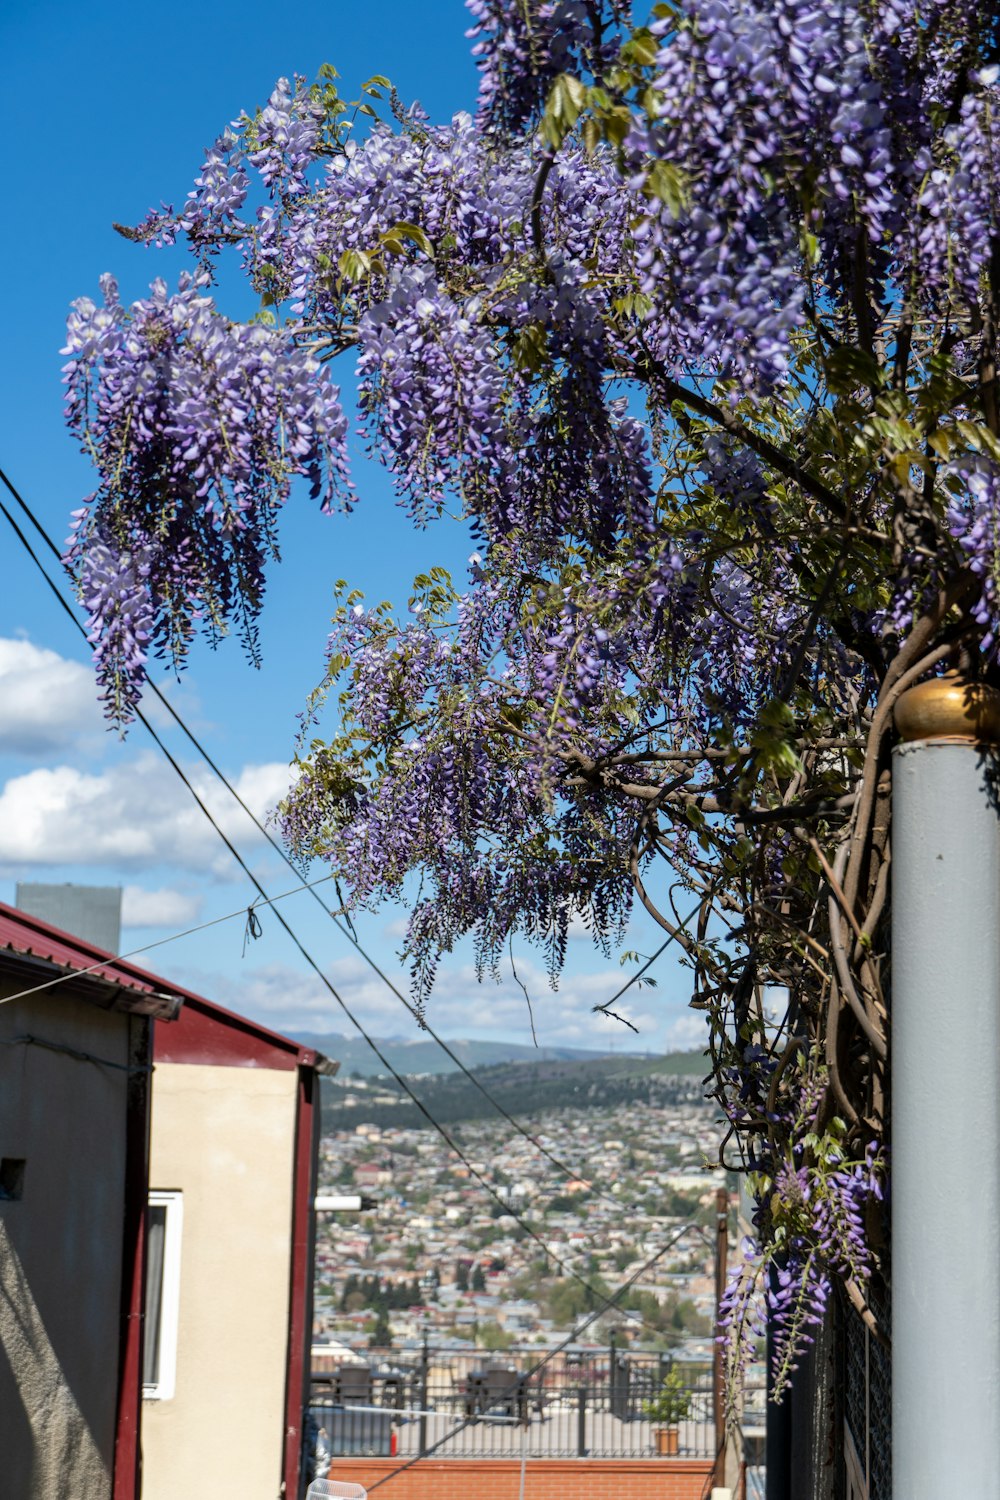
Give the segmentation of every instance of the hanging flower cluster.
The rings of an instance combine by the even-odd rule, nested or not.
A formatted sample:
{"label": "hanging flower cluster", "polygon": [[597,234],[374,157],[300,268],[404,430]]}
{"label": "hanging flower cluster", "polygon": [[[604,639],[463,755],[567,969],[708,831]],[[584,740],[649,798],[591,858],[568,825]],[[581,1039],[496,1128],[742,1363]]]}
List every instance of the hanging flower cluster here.
{"label": "hanging flower cluster", "polygon": [[66,372],[68,425],[95,459],[100,487],[74,519],[67,564],[79,581],[98,655],[99,677],[114,718],[127,723],[141,692],[150,647],[182,661],[197,623],[218,636],[235,616],[250,646],[263,594],[265,561],[271,553],[275,513],[288,497],[294,475],[304,475],[325,510],[350,499],[345,415],[326,371],[282,331],[258,324],[233,324],[217,312],[202,275],[183,277],[177,294],[169,295],[163,281],[154,281],[149,298],[124,308],[112,277],[103,278],[104,305],[80,298],[69,319]]}
{"label": "hanging flower cluster", "polygon": [[[194,632],[241,628],[251,648],[278,511],[301,475],[325,510],[351,508],[346,416],[329,371],[339,361],[356,380],[358,434],[417,523],[459,510],[477,538],[466,581],[427,574],[402,616],[342,597],[283,821],[292,848],[331,861],[359,904],[404,896],[420,881],[407,941],[416,995],[426,1002],[442,953],[471,934],[482,972],[495,972],[515,934],[541,944],[555,980],[574,917],[611,946],[639,900],[680,948],[706,1021],[715,1092],[731,1127],[721,1158],[757,1181],[757,1237],[727,1301],[734,1372],[766,1306],[783,1383],[837,1283],[868,1318],[868,1286],[884,1269],[871,1227],[883,1181],[889,998],[883,986],[891,836],[887,741],[900,685],[948,668],[997,677],[999,104],[992,21],[965,0],[672,0],[644,27],[621,0],[469,0],[481,87],[477,110],[437,125],[375,78],[352,113],[326,68],[315,83],[280,79],[266,107],[218,136],[182,209],[159,208],[130,238],[190,244],[197,272],[125,309],[108,280],[103,304],[77,302],[68,328],[68,422],[97,465],[99,487],[76,518],[68,558],[87,609],[106,701],[120,723],[134,710],[152,651],[183,659]],[[226,321],[208,293],[217,260],[235,253],[262,308],[248,325]],[[364,136],[356,124],[388,104]]]}
{"label": "hanging flower cluster", "polygon": [[[834,1285],[846,1285],[859,1306],[874,1267],[868,1222],[871,1209],[883,1201],[884,1156],[874,1141],[855,1159],[844,1141],[846,1126],[826,1109],[828,1082],[825,1066],[815,1056],[795,1071],[784,1109],[771,1120],[770,1145],[753,1165],[752,1185],[758,1206],[755,1216],[756,1238],[744,1238],[739,1260],[729,1280],[720,1311],[719,1334],[727,1358],[727,1394],[734,1404],[748,1364],[757,1357],[759,1340],[769,1332],[772,1346],[772,1397],[782,1397],[801,1356],[825,1318]],[[744,1050],[745,1070],[773,1080],[775,1061],[766,1048],[752,1044]],[[730,1116],[745,1117],[745,1105],[730,1103]],[[777,1154],[773,1144],[780,1141],[784,1150]]]}

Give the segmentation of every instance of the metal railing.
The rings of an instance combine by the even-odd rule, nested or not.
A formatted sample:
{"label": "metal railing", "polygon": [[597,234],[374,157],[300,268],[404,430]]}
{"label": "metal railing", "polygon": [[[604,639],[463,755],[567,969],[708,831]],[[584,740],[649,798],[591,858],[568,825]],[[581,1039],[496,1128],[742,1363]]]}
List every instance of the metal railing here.
{"label": "metal railing", "polygon": [[514,1348],[501,1354],[463,1350],[373,1351],[366,1363],[346,1363],[326,1372],[313,1371],[309,1413],[332,1455],[383,1455],[481,1458],[651,1457],[673,1445],[681,1457],[711,1457],[716,1453],[711,1372],[704,1367],[690,1371],[690,1411],[677,1425],[676,1440],[656,1437],[663,1424],[650,1420],[644,1405],[659,1389],[672,1363],[669,1354],[618,1349],[613,1345],[603,1350],[565,1350],[536,1371],[545,1351]]}

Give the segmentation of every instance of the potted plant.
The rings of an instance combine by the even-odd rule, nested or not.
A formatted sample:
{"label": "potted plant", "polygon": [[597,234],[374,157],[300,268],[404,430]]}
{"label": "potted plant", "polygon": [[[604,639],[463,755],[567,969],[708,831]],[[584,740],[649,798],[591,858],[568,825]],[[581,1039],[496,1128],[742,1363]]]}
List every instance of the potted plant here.
{"label": "potted plant", "polygon": [[665,1376],[657,1393],[643,1404],[643,1412],[655,1425],[654,1432],[657,1454],[661,1456],[677,1456],[679,1444],[678,1423],[688,1415],[691,1405],[691,1393],[679,1371],[672,1367]]}

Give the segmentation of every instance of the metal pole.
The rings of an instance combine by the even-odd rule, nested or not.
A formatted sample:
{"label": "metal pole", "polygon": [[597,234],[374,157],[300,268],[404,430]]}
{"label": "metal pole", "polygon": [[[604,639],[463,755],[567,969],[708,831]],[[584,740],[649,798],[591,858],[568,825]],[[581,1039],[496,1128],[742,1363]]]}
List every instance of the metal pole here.
{"label": "metal pole", "polygon": [[719,1188],[716,1194],[715,1279],[716,1337],[713,1360],[713,1412],[715,1439],[715,1484],[722,1487],[725,1483],[726,1461],[725,1402],[725,1383],[722,1346],[718,1337],[719,1332],[718,1321],[724,1293],[726,1288],[728,1260],[729,1196],[726,1188]]}
{"label": "metal pole", "polygon": [[419,1419],[418,1436],[418,1452],[422,1456],[427,1452],[427,1419],[429,1356],[428,1340],[425,1333],[422,1344],[420,1371],[420,1404],[421,1414]]}
{"label": "metal pole", "polygon": [[1000,1294],[995,1237],[1000,1220],[1000,861],[996,747],[1000,734],[1000,694],[942,678],[910,690],[896,707],[897,726],[904,741],[893,754],[893,831],[891,1107],[893,1500],[946,1500],[955,1495],[1000,1500]]}

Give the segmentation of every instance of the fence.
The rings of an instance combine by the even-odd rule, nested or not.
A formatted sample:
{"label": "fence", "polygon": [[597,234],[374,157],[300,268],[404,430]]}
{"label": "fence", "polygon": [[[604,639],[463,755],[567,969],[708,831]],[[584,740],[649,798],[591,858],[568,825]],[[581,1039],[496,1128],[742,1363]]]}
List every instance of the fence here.
{"label": "fence", "polygon": [[711,1374],[706,1368],[691,1373],[688,1383],[690,1410],[677,1425],[676,1440],[656,1437],[664,1425],[649,1419],[644,1404],[658,1391],[672,1363],[668,1354],[618,1349],[613,1344],[605,1350],[565,1350],[538,1370],[540,1350],[512,1350],[492,1356],[482,1351],[450,1351],[425,1347],[414,1355],[389,1350],[379,1362],[343,1364],[331,1371],[313,1374],[309,1412],[330,1456],[433,1455],[440,1458],[644,1458],[670,1448],[686,1458],[710,1457],[716,1452]]}

